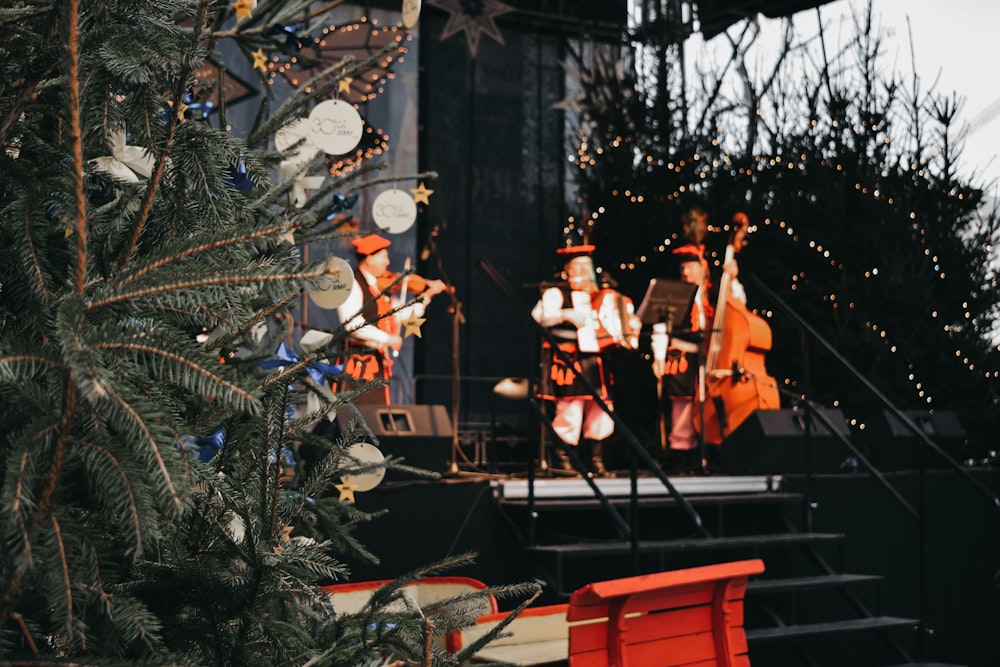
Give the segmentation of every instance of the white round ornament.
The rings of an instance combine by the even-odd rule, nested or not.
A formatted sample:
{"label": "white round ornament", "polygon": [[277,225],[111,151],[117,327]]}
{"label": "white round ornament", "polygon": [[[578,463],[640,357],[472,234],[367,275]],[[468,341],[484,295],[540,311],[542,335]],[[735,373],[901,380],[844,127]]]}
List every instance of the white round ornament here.
{"label": "white round ornament", "polygon": [[363,130],[363,121],[354,106],[342,100],[325,100],[312,109],[309,115],[309,130],[313,143],[326,153],[332,155],[340,155],[348,152],[355,148],[361,141]]}
{"label": "white round ornament", "polygon": [[275,148],[279,151],[285,151],[297,142],[304,138],[305,140],[288,160],[293,165],[308,162],[311,158],[316,149],[309,130],[310,124],[308,118],[299,118],[277,130],[274,136]]}
{"label": "white round ornament", "polygon": [[417,24],[421,9],[421,0],[403,0],[402,5],[402,22],[406,28],[411,29]]}
{"label": "white round ornament", "polygon": [[[381,450],[372,444],[363,442],[351,445],[346,451],[347,456],[356,460],[361,465],[378,463],[385,460]],[[348,482],[357,491],[367,491],[376,487],[383,479],[386,472],[385,468],[379,468],[370,472],[351,475],[342,475],[343,481]]]}
{"label": "white round ornament", "polygon": [[407,192],[399,189],[390,189],[377,196],[372,205],[372,219],[379,228],[389,233],[396,234],[406,231],[415,223],[417,215],[417,206],[411,195]]}
{"label": "white round ornament", "polygon": [[334,270],[336,273],[326,275],[317,281],[315,288],[307,290],[309,297],[318,307],[329,310],[335,309],[346,301],[350,293],[354,280],[352,269],[346,260],[335,256],[328,259],[328,270]]}

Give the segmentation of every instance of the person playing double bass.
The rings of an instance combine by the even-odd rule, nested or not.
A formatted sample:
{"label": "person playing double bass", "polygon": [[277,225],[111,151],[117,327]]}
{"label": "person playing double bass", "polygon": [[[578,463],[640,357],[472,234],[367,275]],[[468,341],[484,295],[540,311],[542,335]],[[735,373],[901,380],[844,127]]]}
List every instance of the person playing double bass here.
{"label": "person playing double bass", "polygon": [[714,307],[709,294],[709,270],[703,246],[691,243],[677,247],[672,252],[679,262],[679,278],[684,282],[697,286],[688,331],[677,332],[670,338],[665,360],[659,361],[654,358],[653,371],[661,385],[661,418],[665,419],[669,414],[669,432],[664,453],[667,467],[678,472],[691,472],[700,468],[701,458],[698,435],[695,426],[695,416],[698,409],[699,375],[707,332],[711,330]]}
{"label": "person playing double bass", "polygon": [[[669,399],[671,420],[668,465],[682,471],[702,470],[708,464],[706,452],[701,452],[699,446],[703,441],[717,446],[756,409],[775,409],[780,406],[775,379],[766,374],[762,355],[771,347],[771,331],[763,320],[747,310],[745,290],[739,281],[735,252],[739,251],[749,223],[745,214],[739,212],[733,216],[733,233],[727,249],[718,291],[714,302],[709,298],[710,284],[708,266],[701,243],[686,244],[672,251],[680,261],[680,279],[698,285],[691,317],[691,336],[673,336],[665,363],[658,366],[654,358],[654,372],[662,383],[661,395]],[[689,213],[685,222],[686,229],[694,212],[704,214],[698,209]]]}
{"label": "person playing double bass", "polygon": [[447,289],[442,280],[421,280],[423,289],[410,306],[389,314],[397,306],[386,289],[391,281],[386,282],[390,261],[388,251],[391,241],[377,234],[370,234],[351,241],[357,259],[352,287],[348,297],[337,309],[338,316],[350,333],[345,345],[344,372],[337,390],[351,389],[354,384],[351,380],[371,381],[383,378],[387,383],[383,390],[369,391],[362,395],[356,402],[387,404],[391,403],[388,382],[392,374],[391,351],[398,351],[402,344],[402,337],[399,333],[400,324],[412,317],[422,317],[426,305],[433,297]]}

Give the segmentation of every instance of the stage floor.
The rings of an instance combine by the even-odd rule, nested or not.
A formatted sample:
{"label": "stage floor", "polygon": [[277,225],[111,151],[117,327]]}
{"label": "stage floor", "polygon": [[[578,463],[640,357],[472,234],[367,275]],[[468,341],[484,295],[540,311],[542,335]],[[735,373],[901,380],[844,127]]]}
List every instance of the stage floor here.
{"label": "stage floor", "polygon": [[[689,476],[667,477],[670,483],[681,495],[766,493],[781,491],[783,478],[779,475],[753,476],[706,475],[702,476]],[[593,483],[607,498],[632,496],[632,483],[630,477],[599,478],[588,481],[578,477],[558,479],[535,479],[533,483],[533,494],[536,499],[594,497],[594,491],[589,484]],[[491,480],[495,497],[506,499],[525,499],[531,492],[531,482],[527,479],[511,477]],[[636,478],[636,495],[640,497],[663,496],[671,494],[659,478],[652,476],[645,476]]]}

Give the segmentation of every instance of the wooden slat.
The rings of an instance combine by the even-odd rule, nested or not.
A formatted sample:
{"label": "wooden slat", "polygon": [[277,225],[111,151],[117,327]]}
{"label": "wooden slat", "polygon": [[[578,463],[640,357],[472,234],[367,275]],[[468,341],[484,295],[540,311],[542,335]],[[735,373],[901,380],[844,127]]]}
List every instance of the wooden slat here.
{"label": "wooden slat", "polygon": [[658,589],[682,589],[687,585],[762,573],[764,569],[762,561],[755,559],[662,572],[588,584],[574,593],[571,599],[575,602],[585,603],[594,599],[607,599],[647,592]]}

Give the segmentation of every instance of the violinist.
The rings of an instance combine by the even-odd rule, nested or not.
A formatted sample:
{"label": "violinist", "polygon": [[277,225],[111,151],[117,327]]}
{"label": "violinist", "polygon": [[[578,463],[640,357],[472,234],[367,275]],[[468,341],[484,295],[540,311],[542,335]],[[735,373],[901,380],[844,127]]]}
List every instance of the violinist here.
{"label": "violinist", "polygon": [[[363,381],[386,380],[384,389],[366,392],[356,402],[387,404],[391,403],[388,382],[391,377],[392,352],[399,350],[402,344],[399,325],[413,317],[422,317],[427,303],[436,295],[444,291],[446,286],[441,280],[427,280],[414,276],[404,278],[396,286],[397,290],[403,283],[410,283],[408,293],[415,296],[410,305],[392,313],[397,304],[387,290],[397,276],[388,271],[390,261],[388,249],[391,244],[389,240],[374,233],[357,239],[351,243],[357,257],[354,279],[349,296],[337,309],[338,315],[350,333],[345,345],[344,372],[342,377]],[[338,382],[337,390],[352,389],[350,380]]]}

